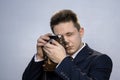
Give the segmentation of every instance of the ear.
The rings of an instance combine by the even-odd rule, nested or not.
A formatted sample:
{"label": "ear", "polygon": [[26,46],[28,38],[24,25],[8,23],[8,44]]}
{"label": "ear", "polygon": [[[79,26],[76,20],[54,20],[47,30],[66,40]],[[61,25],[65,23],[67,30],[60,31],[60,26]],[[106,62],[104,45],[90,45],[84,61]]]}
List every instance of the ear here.
{"label": "ear", "polygon": [[81,37],[83,37],[84,33],[84,28],[82,26],[79,31]]}

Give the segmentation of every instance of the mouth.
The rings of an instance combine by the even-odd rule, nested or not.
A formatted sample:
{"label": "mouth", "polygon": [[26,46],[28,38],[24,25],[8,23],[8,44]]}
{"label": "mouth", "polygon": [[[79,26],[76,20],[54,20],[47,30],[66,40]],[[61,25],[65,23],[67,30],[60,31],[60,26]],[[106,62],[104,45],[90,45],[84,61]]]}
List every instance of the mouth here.
{"label": "mouth", "polygon": [[73,48],[70,46],[65,48],[67,49],[65,50],[71,50]]}

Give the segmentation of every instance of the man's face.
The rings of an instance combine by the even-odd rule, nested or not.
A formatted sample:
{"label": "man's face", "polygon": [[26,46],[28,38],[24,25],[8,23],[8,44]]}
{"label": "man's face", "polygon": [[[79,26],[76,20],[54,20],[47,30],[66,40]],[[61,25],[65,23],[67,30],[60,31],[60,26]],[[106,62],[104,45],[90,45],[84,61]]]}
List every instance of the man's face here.
{"label": "man's face", "polygon": [[82,45],[82,39],[81,39],[83,35],[84,31],[84,29],[82,28],[78,31],[76,27],[74,27],[74,25],[72,21],[67,22],[60,23],[57,25],[55,25],[54,29],[53,29],[55,34],[58,35],[59,34],[64,36],[65,40],[67,43],[66,47],[66,51],[68,55],[73,55]]}

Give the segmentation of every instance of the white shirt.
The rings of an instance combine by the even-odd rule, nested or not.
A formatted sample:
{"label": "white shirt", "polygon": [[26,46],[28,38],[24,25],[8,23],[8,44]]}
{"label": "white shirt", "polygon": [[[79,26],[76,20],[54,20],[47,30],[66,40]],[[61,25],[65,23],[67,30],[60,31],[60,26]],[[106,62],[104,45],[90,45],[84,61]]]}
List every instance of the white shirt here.
{"label": "white shirt", "polygon": [[84,42],[83,45],[76,53],[71,56],[73,59],[77,56],[77,55],[86,45]]}

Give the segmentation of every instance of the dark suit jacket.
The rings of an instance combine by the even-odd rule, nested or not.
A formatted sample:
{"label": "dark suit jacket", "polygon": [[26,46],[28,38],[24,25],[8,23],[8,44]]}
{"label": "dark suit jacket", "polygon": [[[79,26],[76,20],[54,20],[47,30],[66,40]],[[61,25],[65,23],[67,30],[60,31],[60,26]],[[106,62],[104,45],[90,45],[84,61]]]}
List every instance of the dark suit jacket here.
{"label": "dark suit jacket", "polygon": [[[88,47],[88,45],[86,45],[78,54],[75,58],[76,59],[69,58],[71,57],[66,57],[55,70],[54,72],[46,72],[45,74],[47,77],[48,78],[44,80],[109,80],[110,75],[112,70],[112,62],[110,58],[106,55],[96,51]],[[42,65],[43,65],[43,61],[39,62],[34,62],[34,60],[33,58],[25,70],[23,74],[22,80],[42,80],[43,73],[44,73]]]}

